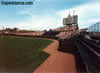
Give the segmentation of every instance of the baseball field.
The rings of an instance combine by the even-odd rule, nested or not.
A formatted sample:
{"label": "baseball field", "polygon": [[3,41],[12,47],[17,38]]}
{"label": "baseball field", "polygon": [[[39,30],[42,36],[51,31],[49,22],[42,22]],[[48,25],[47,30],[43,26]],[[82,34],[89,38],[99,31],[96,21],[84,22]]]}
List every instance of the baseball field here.
{"label": "baseball field", "polygon": [[33,72],[38,66],[39,68],[39,65],[43,63],[43,61],[47,59],[49,55],[50,54],[48,54],[43,51],[41,51],[53,42],[54,41],[43,39],[33,38],[29,38],[13,37],[0,37],[0,72]]}

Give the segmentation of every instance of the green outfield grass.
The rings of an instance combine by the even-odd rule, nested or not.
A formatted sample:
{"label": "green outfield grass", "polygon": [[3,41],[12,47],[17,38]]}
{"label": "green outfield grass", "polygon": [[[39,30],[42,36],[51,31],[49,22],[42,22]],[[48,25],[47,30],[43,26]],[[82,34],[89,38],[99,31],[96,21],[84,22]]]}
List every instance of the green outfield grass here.
{"label": "green outfield grass", "polygon": [[50,55],[42,51],[43,49],[47,47],[47,46],[53,42],[54,41],[41,39],[29,38],[24,38],[8,37],[0,37],[0,71],[11,72],[33,72],[41,63],[42,65],[42,62]]}

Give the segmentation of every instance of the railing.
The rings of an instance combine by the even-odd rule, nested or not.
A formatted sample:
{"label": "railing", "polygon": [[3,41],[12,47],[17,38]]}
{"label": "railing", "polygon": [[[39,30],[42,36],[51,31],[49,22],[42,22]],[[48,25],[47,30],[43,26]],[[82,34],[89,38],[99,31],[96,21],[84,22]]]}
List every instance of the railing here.
{"label": "railing", "polygon": [[81,38],[79,38],[76,42],[77,48],[78,46],[79,54],[80,52],[82,59],[83,57],[84,63],[85,64],[89,67],[88,68],[89,73],[100,73],[100,65],[99,67],[100,61],[100,47],[89,41],[85,39]]}

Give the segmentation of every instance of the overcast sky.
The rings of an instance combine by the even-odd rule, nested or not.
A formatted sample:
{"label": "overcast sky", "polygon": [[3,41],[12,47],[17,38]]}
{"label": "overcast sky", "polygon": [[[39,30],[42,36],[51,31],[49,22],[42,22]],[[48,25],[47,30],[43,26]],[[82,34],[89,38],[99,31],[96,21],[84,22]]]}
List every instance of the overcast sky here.
{"label": "overcast sky", "polygon": [[[0,5],[0,28],[1,30],[4,26],[5,28],[8,27],[12,28],[15,27],[22,29],[39,30],[50,29],[50,28],[52,29],[57,28],[63,26],[62,22],[63,18],[68,16],[69,10],[72,15],[73,9],[75,10],[75,14],[77,14],[79,19],[78,18],[79,29],[88,27],[93,24],[100,21],[100,0],[24,0],[27,1],[32,1],[35,3],[32,5],[10,5],[8,6],[4,5]],[[25,1],[23,0],[13,0],[16,1]],[[3,0],[6,1],[12,1],[10,0]]]}

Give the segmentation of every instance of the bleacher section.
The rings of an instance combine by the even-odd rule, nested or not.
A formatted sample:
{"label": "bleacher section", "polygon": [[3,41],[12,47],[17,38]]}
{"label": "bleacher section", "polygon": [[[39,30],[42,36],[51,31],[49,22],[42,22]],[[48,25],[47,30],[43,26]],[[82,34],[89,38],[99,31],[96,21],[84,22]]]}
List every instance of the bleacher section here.
{"label": "bleacher section", "polygon": [[76,30],[76,26],[71,26],[69,27],[61,27],[51,31],[49,31],[43,34],[43,36],[50,36],[59,37],[61,39],[66,39],[67,37],[67,39],[72,37],[80,33],[78,32],[80,31]]}
{"label": "bleacher section", "polygon": [[80,33],[76,30],[72,31],[63,31],[57,35],[56,36],[61,38],[62,39],[66,39],[67,37],[67,39],[72,37]]}
{"label": "bleacher section", "polygon": [[76,30],[78,28],[75,26],[72,26],[68,27],[61,27],[54,30],[56,31],[69,31]]}
{"label": "bleacher section", "polygon": [[59,31],[49,31],[45,33],[41,36],[55,36],[61,32]]}

